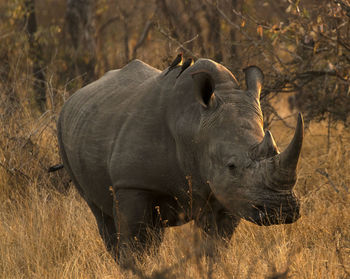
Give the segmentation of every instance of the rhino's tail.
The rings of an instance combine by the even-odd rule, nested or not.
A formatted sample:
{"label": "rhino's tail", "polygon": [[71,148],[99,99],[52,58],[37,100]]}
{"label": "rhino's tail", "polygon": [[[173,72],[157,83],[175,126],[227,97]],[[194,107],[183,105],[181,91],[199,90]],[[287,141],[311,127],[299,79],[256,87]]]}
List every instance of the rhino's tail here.
{"label": "rhino's tail", "polygon": [[56,164],[58,165],[51,166],[48,170],[48,172],[53,172],[58,170],[64,168],[64,165],[62,164]]}

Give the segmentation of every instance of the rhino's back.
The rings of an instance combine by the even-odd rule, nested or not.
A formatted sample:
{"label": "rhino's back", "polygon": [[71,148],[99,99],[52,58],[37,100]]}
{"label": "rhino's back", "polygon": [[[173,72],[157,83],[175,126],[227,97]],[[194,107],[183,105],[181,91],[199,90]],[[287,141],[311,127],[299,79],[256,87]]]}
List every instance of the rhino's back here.
{"label": "rhino's back", "polygon": [[[58,123],[59,143],[63,162],[71,176],[73,177],[78,188],[81,186],[84,189],[79,189],[87,198],[98,204],[102,204],[110,208],[110,194],[107,189],[112,183],[108,171],[108,162],[113,151],[115,140],[123,125],[127,119],[131,109],[137,110],[138,99],[148,93],[146,89],[142,90],[144,83],[149,83],[159,74],[158,70],[138,60],[134,60],[127,65],[122,69],[110,71],[101,78],[79,90],[68,99],[62,109]],[[97,190],[96,187],[102,187]]]}
{"label": "rhino's back", "polygon": [[74,112],[77,115],[81,114],[89,108],[96,106],[98,104],[103,109],[113,109],[116,104],[106,101],[112,98],[118,98],[123,101],[131,97],[136,93],[136,88],[150,78],[160,73],[160,71],[146,64],[139,60],[134,60],[121,69],[113,70],[106,73],[103,77],[79,90],[69,98],[62,108],[62,112],[66,114]]}

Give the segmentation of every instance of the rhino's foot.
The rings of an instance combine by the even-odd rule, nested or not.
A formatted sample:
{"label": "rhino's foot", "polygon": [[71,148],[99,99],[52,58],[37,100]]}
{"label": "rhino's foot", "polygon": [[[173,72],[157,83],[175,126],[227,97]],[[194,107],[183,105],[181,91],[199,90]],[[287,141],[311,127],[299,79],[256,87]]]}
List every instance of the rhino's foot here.
{"label": "rhino's foot", "polygon": [[202,229],[204,233],[201,242],[200,253],[204,256],[215,257],[218,251],[222,249],[223,247],[227,247],[235,229],[239,223],[239,219],[226,213],[226,210],[212,210],[195,220],[195,224]]}
{"label": "rhino's foot", "polygon": [[232,235],[240,220],[239,218],[232,215],[219,204],[214,201],[213,200],[213,204],[202,212],[201,216],[195,219],[195,224],[205,232],[208,237],[226,242],[230,240]]}
{"label": "rhino's foot", "polygon": [[142,190],[134,189],[130,190],[124,189],[120,189],[116,191],[114,205],[114,221],[117,234],[119,236],[117,246],[117,253],[118,261],[122,266],[126,266],[136,258],[141,259],[144,253],[150,251],[150,249],[157,249],[161,242],[163,234],[163,228],[156,218],[153,196],[151,192]]}

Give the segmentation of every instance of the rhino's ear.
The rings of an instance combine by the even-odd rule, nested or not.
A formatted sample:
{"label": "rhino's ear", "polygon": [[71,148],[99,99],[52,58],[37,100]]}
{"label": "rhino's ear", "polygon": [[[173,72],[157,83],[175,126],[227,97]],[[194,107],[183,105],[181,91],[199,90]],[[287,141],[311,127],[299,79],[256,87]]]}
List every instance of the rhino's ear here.
{"label": "rhino's ear", "polygon": [[264,75],[262,71],[259,67],[255,66],[249,66],[243,70],[245,74],[245,78],[248,91],[252,92],[257,99],[260,99],[260,95],[263,81],[264,79]]}
{"label": "rhino's ear", "polygon": [[212,77],[209,72],[203,71],[200,71],[192,73],[192,77],[194,81],[195,85],[195,96],[198,101],[203,107],[207,108],[213,102],[214,98],[215,83]]}

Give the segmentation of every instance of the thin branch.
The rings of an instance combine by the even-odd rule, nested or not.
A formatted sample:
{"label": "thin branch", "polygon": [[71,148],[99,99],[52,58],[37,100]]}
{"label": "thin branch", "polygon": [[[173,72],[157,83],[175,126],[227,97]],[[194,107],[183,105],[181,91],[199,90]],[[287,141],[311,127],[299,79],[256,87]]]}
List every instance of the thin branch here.
{"label": "thin branch", "polygon": [[278,120],[279,120],[287,127],[294,130],[295,128],[288,124],[285,120],[285,119],[280,116],[273,106],[270,106],[271,112],[275,115]]}
{"label": "thin branch", "polygon": [[12,176],[17,178],[19,176],[15,175],[18,174],[23,178],[27,179],[27,181],[32,181],[32,180],[28,175],[24,173],[20,170],[16,168],[10,168],[8,165],[1,162],[0,161],[0,166],[5,170]]}
{"label": "thin branch", "polygon": [[132,56],[134,60],[136,57],[137,49],[141,47],[145,40],[149,32],[153,25],[153,21],[152,20],[148,20],[146,23],[142,33],[139,39],[139,40],[133,49],[133,53]]}
{"label": "thin branch", "polygon": [[192,56],[192,57],[197,59],[199,57],[195,54],[189,49],[184,46],[184,43],[179,42],[179,41],[174,38],[158,25],[157,28],[158,31],[169,40],[174,43],[178,45],[179,47]]}
{"label": "thin branch", "polygon": [[183,45],[190,43],[198,38],[199,36],[197,33],[193,38],[184,42],[183,41]]}
{"label": "thin branch", "polygon": [[326,170],[318,169],[316,169],[316,173],[317,172],[327,178],[327,179],[329,183],[334,189],[338,194],[339,192],[339,191],[337,187],[336,187],[334,183],[331,179],[329,175]]}
{"label": "thin branch", "polygon": [[118,15],[114,17],[113,17],[108,20],[103,24],[102,24],[98,30],[97,34],[101,34],[104,30],[105,29],[111,24],[116,21],[120,19],[119,15]]}
{"label": "thin branch", "polygon": [[292,80],[307,78],[312,77],[320,77],[326,75],[338,77],[340,79],[344,81],[348,81],[348,80],[344,78],[335,71],[307,71],[305,72],[296,74],[295,78],[293,79]]}
{"label": "thin branch", "polygon": [[257,25],[259,25],[265,29],[271,29],[271,26],[264,25],[258,22],[259,21],[255,19],[250,16],[243,16],[241,12],[239,12],[234,9],[232,9],[233,13],[239,17],[244,20],[249,20]]}
{"label": "thin branch", "polygon": [[346,49],[350,51],[350,45],[348,44],[340,38],[334,39],[320,32],[318,32],[319,35],[332,42],[338,43]]}
{"label": "thin branch", "polygon": [[[335,71],[306,71],[304,72],[295,74],[295,76],[293,77],[285,77],[282,81],[278,80],[278,82],[270,87],[266,87],[262,90],[261,97],[263,99],[267,96],[272,92],[285,93],[290,93],[295,92],[299,90],[307,84],[311,82],[315,79],[327,75],[336,77],[345,82],[347,83],[350,81],[343,77],[338,73]],[[302,84],[296,84],[297,81],[304,81],[300,83]],[[288,87],[287,86],[288,84],[292,86]]]}

